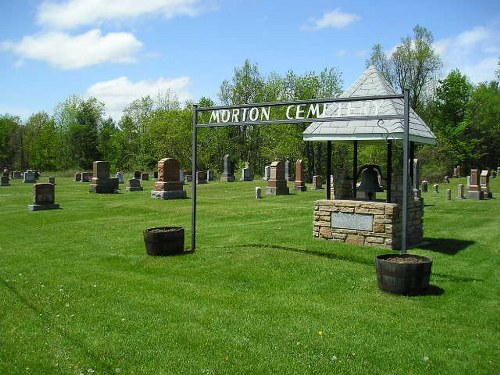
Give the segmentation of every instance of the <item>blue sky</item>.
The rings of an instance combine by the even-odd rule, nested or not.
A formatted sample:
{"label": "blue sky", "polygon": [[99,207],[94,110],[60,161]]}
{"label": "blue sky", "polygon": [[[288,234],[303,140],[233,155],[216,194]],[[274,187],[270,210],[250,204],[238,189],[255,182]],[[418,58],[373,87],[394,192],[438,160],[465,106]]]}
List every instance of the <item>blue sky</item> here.
{"label": "blue sky", "polygon": [[52,114],[56,105],[72,95],[94,96],[105,103],[108,114],[118,119],[123,108],[135,99],[167,90],[175,93],[181,101],[189,100],[196,101],[204,95],[218,101],[217,94],[223,79],[231,79],[235,67],[241,67],[246,58],[257,64],[263,75],[273,72],[284,74],[290,69],[299,74],[335,67],[342,75],[343,88],[348,88],[363,71],[373,45],[379,42],[388,52],[398,45],[403,37],[411,36],[413,27],[419,23],[432,32],[435,40],[435,48],[443,60],[442,76],[457,67],[475,83],[494,79],[500,54],[500,0],[435,0],[405,1],[368,0],[338,1],[306,0],[302,1],[262,0],[0,0],[0,114],[9,113],[26,119],[33,113],[43,111]]}

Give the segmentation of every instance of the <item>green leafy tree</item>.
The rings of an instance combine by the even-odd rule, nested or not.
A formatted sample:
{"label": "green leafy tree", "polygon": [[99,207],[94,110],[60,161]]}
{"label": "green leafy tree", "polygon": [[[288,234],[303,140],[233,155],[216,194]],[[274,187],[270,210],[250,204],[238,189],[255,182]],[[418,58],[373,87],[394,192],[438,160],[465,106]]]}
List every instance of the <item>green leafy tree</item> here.
{"label": "green leafy tree", "polygon": [[24,130],[24,150],[28,164],[32,168],[43,170],[55,171],[61,168],[60,157],[59,153],[61,148],[61,138],[56,126],[54,119],[44,112],[39,112],[31,116],[26,122]]}
{"label": "green leafy tree", "polygon": [[410,98],[410,106],[417,111],[423,107],[425,94],[430,84],[436,80],[438,72],[442,66],[442,62],[439,56],[432,47],[433,39],[432,33],[423,26],[418,25],[413,28],[414,33],[413,38],[409,37],[403,38],[400,44],[391,55],[386,56],[380,44],[376,44],[372,49],[372,54],[367,62],[367,65],[375,65],[395,88],[401,92],[405,88],[409,90]]}
{"label": "green leafy tree", "polygon": [[20,169],[25,167],[25,163],[21,152],[22,148],[22,124],[20,118],[9,114],[0,115],[0,168]]}

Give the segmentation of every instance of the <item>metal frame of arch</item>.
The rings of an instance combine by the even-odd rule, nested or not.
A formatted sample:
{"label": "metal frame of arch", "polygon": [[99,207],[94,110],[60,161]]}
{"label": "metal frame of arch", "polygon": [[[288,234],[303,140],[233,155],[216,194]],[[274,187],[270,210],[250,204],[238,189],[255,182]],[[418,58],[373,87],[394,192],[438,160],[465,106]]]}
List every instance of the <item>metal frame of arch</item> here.
{"label": "metal frame of arch", "polygon": [[[252,125],[291,124],[298,124],[312,122],[325,122],[359,120],[387,120],[394,119],[403,120],[403,161],[403,187],[403,191],[407,193],[409,185],[408,177],[409,173],[409,114],[410,110],[408,93],[406,89],[402,95],[389,95],[343,98],[309,100],[285,102],[272,102],[248,104],[232,106],[199,107],[193,104],[192,164],[192,213],[191,250],[194,251],[196,247],[196,224],[197,202],[197,183],[196,179],[198,152],[198,128],[208,127]],[[376,100],[388,100],[391,99],[402,99],[404,103],[404,110],[403,119],[398,115],[391,115],[316,117],[296,116],[292,118],[288,117],[288,109],[286,119],[273,118],[267,117],[258,119],[258,116],[244,117],[252,112],[259,113],[259,109],[281,107],[291,108],[293,105],[297,110],[301,106],[327,104]],[[407,253],[408,198],[408,194],[403,194],[402,227],[402,253]],[[327,167],[327,199],[330,199],[331,152],[331,141],[327,141],[327,152],[328,156]],[[199,123],[200,114],[211,112],[210,121]],[[212,116],[217,111],[230,111],[221,113],[229,114],[223,122],[220,116]],[[212,118],[219,121],[211,123]],[[242,118],[241,113],[246,113]]]}

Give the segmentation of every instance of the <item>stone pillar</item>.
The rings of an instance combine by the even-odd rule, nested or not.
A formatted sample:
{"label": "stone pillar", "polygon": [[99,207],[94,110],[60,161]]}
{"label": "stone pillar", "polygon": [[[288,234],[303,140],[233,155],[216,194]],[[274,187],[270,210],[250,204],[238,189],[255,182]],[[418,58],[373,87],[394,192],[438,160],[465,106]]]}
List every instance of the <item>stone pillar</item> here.
{"label": "stone pillar", "polygon": [[289,189],[287,185],[287,181],[285,178],[285,172],[284,163],[280,161],[276,161],[271,163],[270,170],[270,178],[267,185],[266,190],[266,194],[271,195],[289,195]]}
{"label": "stone pillar", "polygon": [[307,188],[304,181],[303,161],[300,159],[296,161],[296,167],[295,172],[296,170],[296,176],[294,184],[294,187],[295,191],[300,191],[302,192],[307,190]]}
{"label": "stone pillar", "polygon": [[447,200],[451,200],[451,194],[452,196],[451,191],[451,189],[447,189],[446,192],[446,198]]}
{"label": "stone pillar", "polygon": [[234,164],[229,155],[230,154],[226,154],[223,159],[224,161],[224,170],[223,174],[221,178],[221,181],[226,182],[233,182],[235,181],[234,170]]}
{"label": "stone pillar", "polygon": [[490,199],[492,198],[492,194],[490,188],[489,182],[490,176],[490,170],[483,170],[481,171],[480,180],[480,188],[483,193],[484,197],[484,198],[488,198]]}
{"label": "stone pillar", "polygon": [[464,199],[465,195],[464,197],[464,186],[463,184],[459,184],[457,188],[457,198],[460,199]]}

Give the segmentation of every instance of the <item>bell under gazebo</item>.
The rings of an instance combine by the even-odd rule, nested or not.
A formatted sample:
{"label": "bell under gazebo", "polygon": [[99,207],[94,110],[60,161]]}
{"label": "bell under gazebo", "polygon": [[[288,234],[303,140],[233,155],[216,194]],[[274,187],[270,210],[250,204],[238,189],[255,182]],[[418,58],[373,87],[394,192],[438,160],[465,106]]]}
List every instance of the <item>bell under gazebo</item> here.
{"label": "bell under gazebo", "polygon": [[[423,199],[413,191],[418,187],[417,168],[414,168],[414,143],[434,144],[436,138],[430,129],[412,109],[407,106],[408,130],[406,135],[404,126],[405,108],[404,100],[400,98],[383,98],[396,95],[389,84],[372,65],[362,76],[339,97],[354,100],[332,104],[324,111],[323,116],[339,118],[328,122],[315,121],[303,132],[303,140],[308,141],[326,141],[328,150],[327,173],[331,178],[327,178],[327,199],[315,201],[313,237],[335,241],[393,249],[402,249],[419,244],[423,239]],[[380,166],[372,164],[358,166],[358,148],[366,143],[382,142],[387,144],[387,160],[384,174]],[[331,142],[353,142],[353,167],[350,173],[344,170],[331,171]],[[409,162],[407,166],[403,165],[404,156],[394,151],[393,143],[398,141],[407,142],[405,154]],[[386,200],[377,200],[377,193],[385,191]],[[404,179],[404,171],[409,176]],[[406,197],[402,194],[406,187]],[[407,182],[412,179],[416,184]],[[403,245],[403,237],[407,241]]]}

